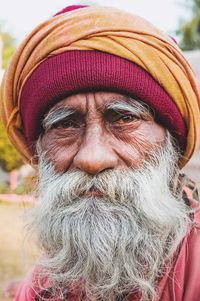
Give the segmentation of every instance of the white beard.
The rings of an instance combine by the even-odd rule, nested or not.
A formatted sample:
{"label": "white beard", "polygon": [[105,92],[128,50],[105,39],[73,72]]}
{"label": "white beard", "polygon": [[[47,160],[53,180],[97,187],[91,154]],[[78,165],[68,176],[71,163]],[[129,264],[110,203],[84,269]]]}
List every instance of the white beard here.
{"label": "white beard", "polygon": [[[78,284],[79,290],[92,300],[103,300],[107,301],[114,300],[116,296],[126,293],[141,291],[141,300],[152,300],[156,295],[156,287],[158,278],[162,276],[163,268],[166,264],[170,264],[170,258],[185,235],[189,224],[188,209],[180,197],[171,188],[177,174],[177,155],[168,136],[162,149],[151,155],[151,162],[146,162],[140,170],[124,169],[108,170],[94,176],[78,170],[67,172],[61,175],[56,173],[52,164],[47,161],[42,154],[39,167],[39,183],[38,194],[41,201],[33,214],[34,218],[31,227],[37,230],[39,243],[46,254],[41,263],[45,273],[54,283],[55,294],[61,294],[66,290]],[[98,197],[87,197],[87,192],[94,189],[102,194]]]}

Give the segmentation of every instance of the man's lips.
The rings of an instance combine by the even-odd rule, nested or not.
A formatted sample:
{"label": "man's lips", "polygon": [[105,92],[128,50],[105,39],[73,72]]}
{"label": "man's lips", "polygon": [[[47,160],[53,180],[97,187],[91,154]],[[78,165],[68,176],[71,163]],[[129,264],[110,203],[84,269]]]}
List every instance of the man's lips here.
{"label": "man's lips", "polygon": [[94,188],[91,189],[83,194],[82,196],[91,197],[103,197],[103,194],[98,190]]}

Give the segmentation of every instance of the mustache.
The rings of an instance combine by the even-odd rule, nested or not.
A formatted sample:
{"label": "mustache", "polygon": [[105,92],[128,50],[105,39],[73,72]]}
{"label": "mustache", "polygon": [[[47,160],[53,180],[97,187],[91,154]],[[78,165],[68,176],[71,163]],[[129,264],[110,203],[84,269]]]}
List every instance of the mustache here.
{"label": "mustache", "polygon": [[[103,173],[96,175],[90,175],[84,172],[79,170],[69,171],[64,174],[57,174],[52,166],[45,166],[43,171],[47,177],[41,176],[39,183],[39,188],[38,192],[40,196],[43,190],[45,190],[45,194],[47,189],[51,187],[56,192],[60,189],[61,195],[65,195],[66,198],[72,200],[72,201],[85,195],[89,195],[91,192],[95,192],[99,193],[105,197],[112,199],[118,199],[120,194],[121,199],[123,200],[128,197],[128,191],[125,192],[126,196],[122,192],[123,183],[126,182],[126,185],[132,186],[133,182],[130,175],[132,173],[129,171],[124,169],[108,171],[104,171]],[[53,174],[53,178],[49,176]]]}

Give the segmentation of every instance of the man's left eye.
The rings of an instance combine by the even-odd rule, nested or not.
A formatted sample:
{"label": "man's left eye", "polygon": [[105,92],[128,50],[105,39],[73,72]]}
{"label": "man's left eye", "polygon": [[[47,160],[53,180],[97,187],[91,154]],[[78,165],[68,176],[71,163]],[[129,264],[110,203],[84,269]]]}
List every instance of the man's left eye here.
{"label": "man's left eye", "polygon": [[110,123],[126,123],[134,121],[134,120],[138,118],[137,117],[131,113],[129,112],[123,112],[117,111],[119,112],[112,110],[108,110],[105,114],[105,119]]}
{"label": "man's left eye", "polygon": [[129,114],[125,114],[119,113],[121,114],[115,114],[117,115],[113,116],[113,118],[112,122],[115,123],[128,123],[134,121],[136,118],[137,117],[132,114],[128,113]]}
{"label": "man's left eye", "polygon": [[130,114],[128,115],[129,114],[120,116],[119,117],[116,121],[118,121],[122,120],[124,122],[130,122],[134,120],[135,118],[136,117]]}

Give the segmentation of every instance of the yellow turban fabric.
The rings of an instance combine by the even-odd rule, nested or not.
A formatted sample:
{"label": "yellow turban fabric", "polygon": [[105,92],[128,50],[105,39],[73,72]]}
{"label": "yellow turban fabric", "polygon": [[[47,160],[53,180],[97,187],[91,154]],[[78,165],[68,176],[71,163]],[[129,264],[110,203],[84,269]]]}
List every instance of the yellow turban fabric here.
{"label": "yellow turban fabric", "polygon": [[151,24],[139,16],[133,15],[115,8],[101,7],[87,7],[55,16],[40,25],[28,35],[16,52],[9,67],[6,72],[1,86],[0,107],[1,116],[7,130],[10,140],[26,161],[30,162],[32,156],[31,152],[28,148],[19,111],[20,101],[20,96],[24,85],[36,67],[49,57],[71,50],[96,50],[106,52],[128,60],[135,63],[146,71],[164,88],[178,108],[186,124],[188,130],[187,143],[184,155],[180,164],[182,167],[187,162],[192,155],[200,140],[200,94],[198,85],[193,71],[175,42],[165,34],[157,29]]}

